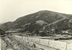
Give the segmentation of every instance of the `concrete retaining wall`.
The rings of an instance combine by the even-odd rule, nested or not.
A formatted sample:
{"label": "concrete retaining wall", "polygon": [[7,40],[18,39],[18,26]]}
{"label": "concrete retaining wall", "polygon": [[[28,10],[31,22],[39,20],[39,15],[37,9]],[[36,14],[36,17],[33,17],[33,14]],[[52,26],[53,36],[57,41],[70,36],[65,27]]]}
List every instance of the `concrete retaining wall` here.
{"label": "concrete retaining wall", "polygon": [[49,43],[48,45],[49,41],[49,40],[44,39],[40,39],[40,44],[47,46],[49,46]]}
{"label": "concrete retaining wall", "polygon": [[56,41],[50,40],[49,42],[49,46],[55,48],[62,50],[65,50],[66,48],[66,43],[64,42]]}
{"label": "concrete retaining wall", "polygon": [[67,50],[72,50],[72,44],[67,44]]}

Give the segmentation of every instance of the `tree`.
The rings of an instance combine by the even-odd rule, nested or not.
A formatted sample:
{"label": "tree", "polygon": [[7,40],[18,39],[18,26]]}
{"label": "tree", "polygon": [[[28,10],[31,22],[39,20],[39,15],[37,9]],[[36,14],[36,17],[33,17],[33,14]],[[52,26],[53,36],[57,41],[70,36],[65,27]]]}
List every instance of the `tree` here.
{"label": "tree", "polygon": [[5,35],[6,34],[5,31],[4,31],[0,29],[0,35]]}

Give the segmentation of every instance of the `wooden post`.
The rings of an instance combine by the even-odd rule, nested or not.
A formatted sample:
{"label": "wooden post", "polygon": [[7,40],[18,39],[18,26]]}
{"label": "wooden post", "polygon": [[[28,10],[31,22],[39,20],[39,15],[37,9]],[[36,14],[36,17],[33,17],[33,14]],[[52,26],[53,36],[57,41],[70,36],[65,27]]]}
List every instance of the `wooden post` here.
{"label": "wooden post", "polygon": [[65,50],[67,50],[67,44],[69,43],[66,43],[66,47]]}

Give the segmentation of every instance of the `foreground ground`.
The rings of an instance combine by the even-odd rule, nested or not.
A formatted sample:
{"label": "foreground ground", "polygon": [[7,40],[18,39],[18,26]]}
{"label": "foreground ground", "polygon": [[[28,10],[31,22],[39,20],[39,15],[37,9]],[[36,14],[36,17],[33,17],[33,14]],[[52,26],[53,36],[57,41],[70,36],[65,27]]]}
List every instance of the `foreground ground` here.
{"label": "foreground ground", "polygon": [[[1,42],[0,41],[1,45],[1,50],[58,50],[53,48],[52,48],[38,44],[36,43],[28,44],[28,42],[22,42],[24,43],[19,42],[23,39],[19,39],[21,40],[19,41],[11,36],[8,36],[0,38]],[[37,45],[36,46],[35,48],[33,44]],[[18,36],[17,34],[16,36]]]}

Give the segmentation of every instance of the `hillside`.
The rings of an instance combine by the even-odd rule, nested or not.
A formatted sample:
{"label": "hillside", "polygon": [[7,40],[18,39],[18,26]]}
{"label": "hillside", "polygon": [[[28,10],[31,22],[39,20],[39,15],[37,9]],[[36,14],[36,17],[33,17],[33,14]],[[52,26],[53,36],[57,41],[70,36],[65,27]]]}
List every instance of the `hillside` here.
{"label": "hillside", "polygon": [[5,31],[10,29],[11,27],[12,29],[12,22],[8,22],[4,23],[0,25],[0,29],[4,30]]}
{"label": "hillside", "polygon": [[[23,16],[15,20],[15,21],[12,22],[8,22],[1,25],[0,26],[1,29],[6,31],[6,30],[10,30],[10,29],[18,29],[18,28],[22,28],[24,25],[28,23],[34,23],[34,22],[39,21],[38,23],[41,21],[44,23],[45,22],[46,24],[49,24],[55,22],[56,21],[64,18],[70,18],[72,16],[68,14],[68,15],[67,14],[62,14],[63,13],[53,12],[54,11],[42,10],[42,11],[40,11],[30,14]],[[39,20],[41,20],[39,21]],[[42,23],[41,23],[42,24]]]}

